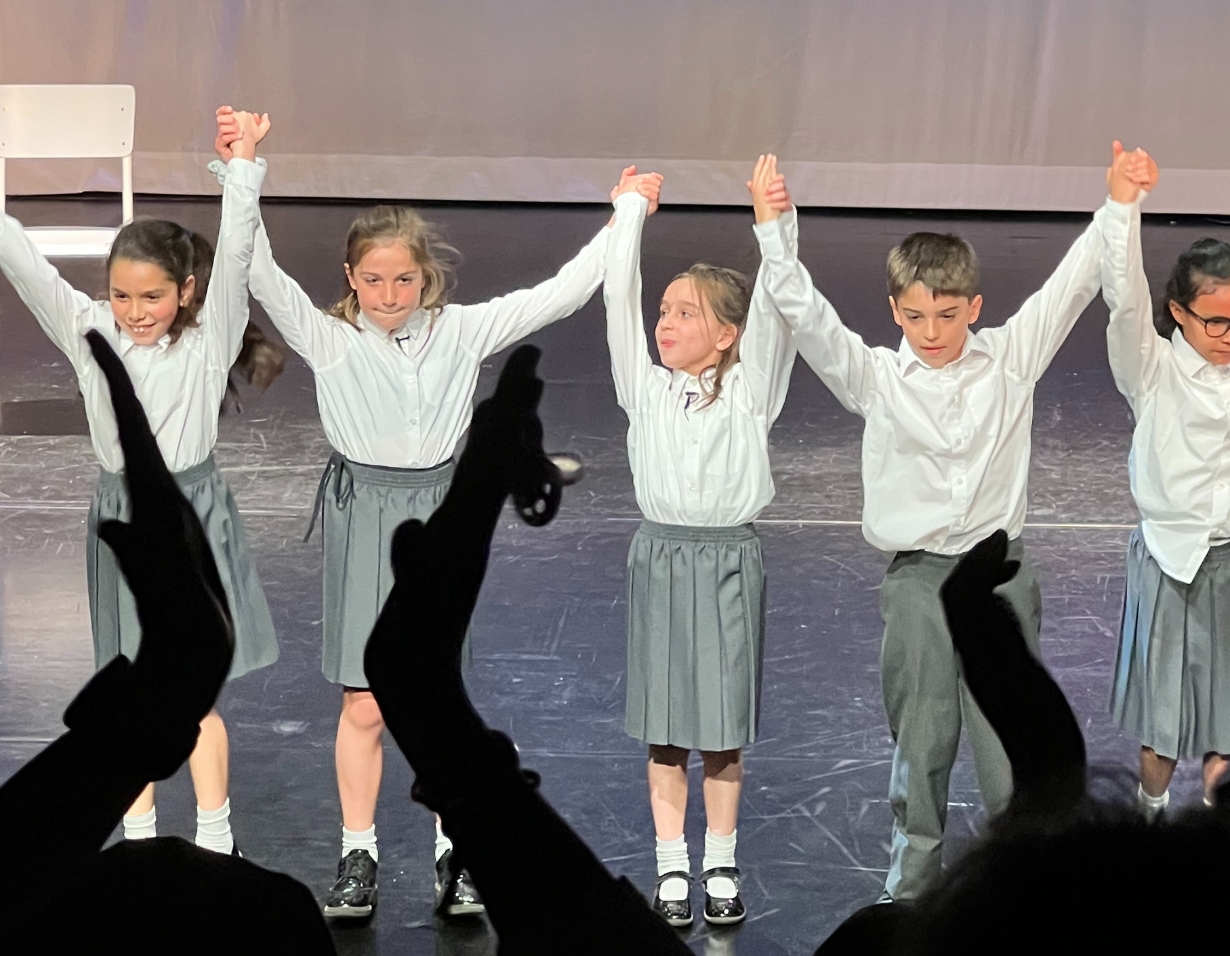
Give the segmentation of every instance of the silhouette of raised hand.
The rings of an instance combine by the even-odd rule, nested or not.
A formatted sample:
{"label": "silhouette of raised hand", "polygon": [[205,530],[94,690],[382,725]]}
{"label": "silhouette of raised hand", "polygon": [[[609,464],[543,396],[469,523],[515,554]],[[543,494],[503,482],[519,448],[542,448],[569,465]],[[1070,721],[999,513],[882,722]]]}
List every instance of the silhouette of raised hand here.
{"label": "silhouette of raised hand", "polygon": [[1011,764],[1014,783],[1013,808],[1040,807],[1054,809],[1072,805],[1085,796],[1086,751],[1079,725],[1061,689],[1028,649],[1018,619],[1007,601],[993,590],[1012,579],[1019,569],[1019,562],[1007,560],[1008,537],[1001,529],[979,543],[963,557],[941,588],[941,597],[954,645],[961,659],[963,676],[973,696],[998,735]]}

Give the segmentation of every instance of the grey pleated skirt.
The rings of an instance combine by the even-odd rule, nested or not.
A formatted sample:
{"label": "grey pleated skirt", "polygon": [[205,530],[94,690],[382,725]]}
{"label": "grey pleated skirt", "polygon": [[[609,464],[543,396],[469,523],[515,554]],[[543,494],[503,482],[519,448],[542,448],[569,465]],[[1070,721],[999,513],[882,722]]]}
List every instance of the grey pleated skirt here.
{"label": "grey pleated skirt", "polygon": [[[235,649],[229,680],[273,663],[278,658],[278,645],[266,597],[254,567],[244,527],[230,489],[217,470],[212,454],[203,463],[174,474],[175,480],[197,514],[209,542],[228,601],[235,632]],[[123,474],[102,471],[88,516],[87,547],[87,578],[96,665],[99,669],[120,653],[133,660],[139,647],[141,633],[134,599],[111,548],[98,537],[99,523],[110,519],[131,520],[131,503]]]}
{"label": "grey pleated skirt", "polygon": [[633,538],[628,557],[628,663],[625,730],[645,743],[717,752],[743,747],[755,740],[758,722],[765,623],[764,613],[765,579],[760,543],[752,524],[728,528],[706,528],[665,525],[645,520]]}
{"label": "grey pleated skirt", "polygon": [[455,469],[452,460],[428,469],[400,469],[357,464],[334,451],[322,476],[315,510],[322,518],[324,559],[323,578],[323,674],[330,682],[357,689],[368,688],[363,661],[366,645],[377,618],[394,584],[391,549],[395,529],[409,519],[428,520],[445,497]]}
{"label": "grey pleated skirt", "polygon": [[1201,757],[1208,752],[1230,753],[1230,544],[1211,548],[1189,586],[1166,575],[1149,552],[1139,529],[1132,531],[1128,544],[1125,597],[1111,706],[1112,714],[1119,727],[1162,756],[1174,758]]}

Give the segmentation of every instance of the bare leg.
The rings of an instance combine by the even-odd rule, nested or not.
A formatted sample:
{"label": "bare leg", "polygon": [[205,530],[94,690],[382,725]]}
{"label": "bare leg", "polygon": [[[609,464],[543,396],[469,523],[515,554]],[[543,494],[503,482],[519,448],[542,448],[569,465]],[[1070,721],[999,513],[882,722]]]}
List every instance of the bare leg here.
{"label": "bare leg", "polygon": [[744,774],[744,767],[739,749],[719,752],[703,752],[704,772],[703,791],[708,829],[717,836],[728,836],[736,831]]}
{"label": "bare leg", "polygon": [[198,806],[203,810],[215,810],[222,807],[227,798],[229,778],[229,742],[224,722],[216,710],[211,710],[201,722],[198,741],[188,761]]}
{"label": "bare leg", "polygon": [[1142,788],[1146,794],[1152,797],[1160,797],[1167,791],[1177,765],[1177,760],[1159,755],[1149,747],[1142,747],[1140,758],[1140,778]]}
{"label": "bare leg", "polygon": [[1204,756],[1203,771],[1204,797],[1209,803],[1213,802],[1215,792],[1225,773],[1230,764],[1230,756],[1214,753],[1209,753]]}
{"label": "bare leg", "polygon": [[353,831],[367,830],[373,825],[383,768],[382,736],[385,724],[378,705],[370,690],[345,689],[335,746],[335,762],[344,827]]}
{"label": "bare leg", "polygon": [[154,783],[149,783],[145,788],[137,799],[126,812],[125,816],[135,816],[147,813],[154,807]]}
{"label": "bare leg", "polygon": [[650,803],[657,837],[664,841],[678,839],[683,833],[688,791],[687,766],[689,751],[668,745],[651,745],[648,766],[648,775]]}

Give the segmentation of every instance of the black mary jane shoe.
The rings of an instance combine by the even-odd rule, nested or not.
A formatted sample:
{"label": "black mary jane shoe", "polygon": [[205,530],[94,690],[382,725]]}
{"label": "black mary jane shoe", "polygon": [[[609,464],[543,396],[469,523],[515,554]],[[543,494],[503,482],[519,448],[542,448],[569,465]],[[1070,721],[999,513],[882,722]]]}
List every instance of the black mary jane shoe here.
{"label": "black mary jane shoe", "polygon": [[[737,867],[715,867],[701,873],[699,880],[705,887],[705,898],[704,919],[711,924],[726,925],[741,923],[746,918],[746,910],[739,891],[740,881],[740,873]],[[726,877],[734,882],[736,890],[734,897],[715,897],[708,892],[708,881],[714,877]]]}
{"label": "black mary jane shoe", "polygon": [[486,910],[468,872],[464,868],[454,870],[453,861],[453,850],[444,853],[436,863],[436,890],[435,909],[438,915],[447,918],[453,918],[480,915]]}
{"label": "black mary jane shoe", "polygon": [[653,911],[661,916],[671,926],[680,928],[690,926],[693,921],[693,916],[689,897],[678,901],[665,901],[660,898],[660,888],[667,880],[679,878],[684,880],[691,886],[692,878],[689,873],[682,871],[670,871],[658,877],[655,884],[655,891],[652,907]]}

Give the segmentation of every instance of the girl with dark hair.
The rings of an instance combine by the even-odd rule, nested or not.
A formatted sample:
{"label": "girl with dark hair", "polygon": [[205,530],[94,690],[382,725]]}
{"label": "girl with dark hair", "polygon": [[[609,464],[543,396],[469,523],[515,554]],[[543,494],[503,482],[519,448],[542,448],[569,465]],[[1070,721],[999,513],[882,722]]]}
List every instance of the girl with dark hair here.
{"label": "girl with dark hair", "polygon": [[[1111,705],[1118,726],[1141,742],[1139,801],[1146,815],[1156,817],[1169,804],[1168,788],[1179,758],[1202,758],[1206,803],[1226,768],[1230,747],[1230,588],[1230,334],[1230,243],[1204,238],[1179,255],[1155,314],[1142,262],[1139,205],[1134,208],[1127,250],[1108,245],[1103,262],[1103,290],[1112,314],[1107,332],[1109,356],[1117,387],[1129,401],[1136,421],[1129,463],[1131,489],[1142,518],[1128,542],[1125,597]],[[1157,178],[1152,164],[1148,188]]]}
{"label": "girl with dark hair", "polygon": [[[756,739],[763,648],[765,580],[759,539],[752,523],[775,496],[768,455],[768,432],[783,406],[795,353],[788,331],[757,286],[733,270],[699,264],[675,278],[663,293],[654,337],[664,366],[651,362],[641,316],[640,247],[644,219],[656,209],[657,174],[636,175],[633,166],[612,193],[616,211],[604,285],[608,338],[617,398],[629,418],[628,449],[637,502],[645,518],[631,543],[628,561],[628,671],[625,732],[648,745],[649,796],[656,834],[657,880],[652,908],[673,926],[691,925],[691,870],[684,830],[690,751],[701,751],[707,828],[700,881],[705,887],[704,919],[713,923],[738,923],[746,917],[735,859],[737,820],[743,781],[742,749]],[[750,184],[758,223],[773,220],[791,206],[774,164],[762,156]]]}
{"label": "girl with dark hair", "polygon": [[[141,218],[119,230],[107,259],[108,301],[95,301],[70,286],[35,248],[16,219],[0,217],[0,268],[53,342],[67,356],[77,375],[101,472],[87,522],[87,575],[96,665],[99,669],[119,653],[134,659],[141,637],[134,599],[110,548],[98,536],[100,522],[130,518],[130,501],[122,473],[124,462],[107,385],[85,342],[84,333],[95,328],[117,352],[133,382],[165,461],[204,525],[229,603],[235,638],[231,679],[274,662],[278,652],[269,609],[251,558],[245,531],[229,487],[216,469],[212,453],[229,371],[240,351],[248,318],[247,282],[264,170],[253,161],[258,126],[250,121],[236,144],[223,199],[217,253],[203,238],[172,222]],[[200,737],[189,761],[198,807],[196,844],[223,853],[235,852],[229,821],[227,732],[216,709],[201,722]],[[127,838],[145,838],[157,835],[152,783],[123,818]]]}
{"label": "girl with dark hair", "polygon": [[[334,451],[326,465],[313,515],[322,521],[324,551],[322,665],[325,678],[341,689],[341,711],[334,750],[342,822],[341,856],[336,881],[326,897],[324,911],[330,917],[367,918],[377,905],[379,852],[374,821],[382,776],[384,721],[364,673],[363,650],[393,583],[390,553],[394,530],[407,519],[427,519],[442,501],[452,479],[454,451],[469,425],[481,365],[490,357],[537,330],[576,312],[589,300],[602,279],[609,228],[602,228],[555,277],[476,305],[450,303],[454,252],[412,208],[381,205],[359,215],[349,228],[341,271],[347,287],[344,299],[323,310],[276,264],[264,227],[258,228],[251,277],[251,291],[291,349],[301,355],[314,374],[322,424]],[[436,822],[436,912],[446,917],[478,913],[484,908],[467,874],[453,862],[452,844]],[[237,114],[224,107],[217,115],[220,143],[235,134]]]}

